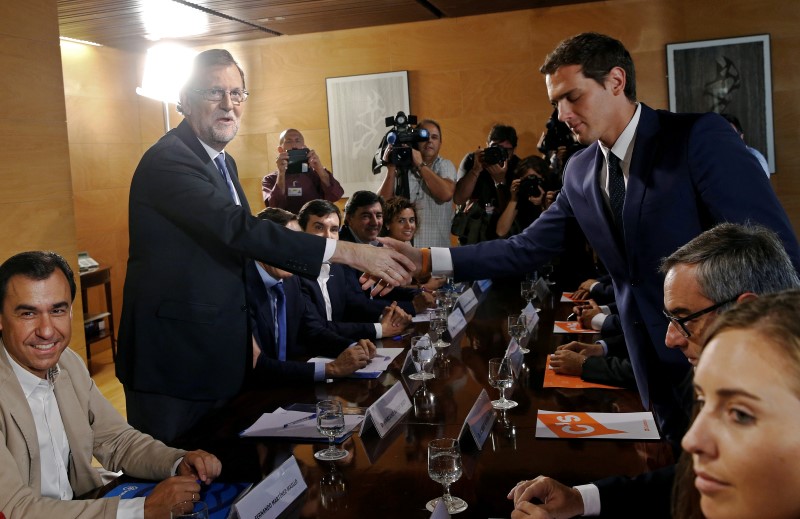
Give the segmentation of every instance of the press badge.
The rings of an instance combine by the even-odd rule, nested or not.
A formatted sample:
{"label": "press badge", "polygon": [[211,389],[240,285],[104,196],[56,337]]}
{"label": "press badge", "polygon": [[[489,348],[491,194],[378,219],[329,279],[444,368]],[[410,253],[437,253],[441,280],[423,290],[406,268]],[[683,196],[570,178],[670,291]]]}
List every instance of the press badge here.
{"label": "press badge", "polygon": [[302,196],[302,187],[289,187],[288,190],[288,196],[293,197],[297,197]]}

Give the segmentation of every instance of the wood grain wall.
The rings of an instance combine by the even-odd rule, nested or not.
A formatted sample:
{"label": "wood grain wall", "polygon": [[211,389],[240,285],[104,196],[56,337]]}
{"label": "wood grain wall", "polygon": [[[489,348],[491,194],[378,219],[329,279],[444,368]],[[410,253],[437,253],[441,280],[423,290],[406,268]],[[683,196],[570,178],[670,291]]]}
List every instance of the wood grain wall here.
{"label": "wood grain wall", "polygon": [[[77,248],[64,97],[59,46],[56,4],[49,0],[31,0],[27,2],[4,2],[0,8],[0,63],[5,71],[0,86],[4,101],[0,116],[0,194],[0,263],[17,252],[45,249],[56,251],[69,260],[77,273]],[[80,353],[84,351],[82,314],[78,295],[73,316],[74,333],[73,348]]]}
{"label": "wood grain wall", "polygon": [[[772,181],[796,228],[800,228],[800,156],[795,151],[800,132],[800,72],[793,57],[800,53],[800,3],[793,0],[726,0],[619,0],[575,6],[548,8],[456,19],[259,40],[226,45],[246,70],[250,93],[239,135],[228,148],[237,161],[250,204],[256,210],[261,208],[260,178],[274,167],[278,134],[288,126],[300,129],[325,163],[330,166],[325,77],[409,70],[412,113],[439,120],[443,128],[443,155],[456,163],[469,151],[482,144],[493,122],[515,125],[520,135],[519,155],[530,155],[551,111],[539,67],[544,57],[562,38],[590,29],[614,35],[625,43],[636,61],[639,98],[654,108],[667,108],[666,43],[764,33],[771,34],[777,172]],[[71,53],[65,46],[62,53],[78,247],[113,265],[116,314],[120,311],[127,247],[127,189],[140,154],[164,132],[160,104],[135,96],[141,78],[142,56],[105,48],[86,48],[84,53]],[[32,198],[43,196],[64,199],[38,184],[20,180],[17,190]],[[58,106],[42,111],[48,117],[57,112]],[[171,106],[173,125],[180,119]],[[36,128],[49,135],[53,127]]]}

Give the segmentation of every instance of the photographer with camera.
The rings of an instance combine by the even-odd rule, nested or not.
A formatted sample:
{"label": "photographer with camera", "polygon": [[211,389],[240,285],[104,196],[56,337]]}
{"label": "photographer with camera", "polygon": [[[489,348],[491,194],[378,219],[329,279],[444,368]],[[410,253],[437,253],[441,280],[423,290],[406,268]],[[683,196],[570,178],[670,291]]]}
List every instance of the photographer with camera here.
{"label": "photographer with camera", "polygon": [[538,156],[530,156],[520,161],[515,173],[516,179],[511,182],[510,191],[510,199],[497,222],[496,232],[499,237],[506,237],[519,233],[529,225],[552,203],[557,187],[550,180],[549,166],[545,160]]}
{"label": "photographer with camera", "polygon": [[429,119],[423,120],[412,129],[408,124],[413,124],[413,116],[409,116],[408,123],[404,126],[402,111],[394,119],[395,128],[387,135],[395,133],[394,144],[390,143],[383,149],[383,164],[388,168],[378,193],[387,200],[397,196],[403,196],[415,204],[425,222],[418,227],[415,237],[415,244],[419,246],[451,246],[450,223],[453,217],[452,199],[455,189],[456,170],[452,162],[439,156],[442,140],[441,128],[437,122]]}
{"label": "photographer with camera", "polygon": [[321,199],[337,202],[344,194],[343,188],[330,171],[324,167],[315,151],[306,147],[303,136],[297,129],[286,129],[280,135],[276,164],[278,169],[265,176],[262,181],[262,193],[266,207],[276,207],[297,213],[307,201]]}
{"label": "photographer with camera", "polygon": [[551,169],[560,179],[562,175],[564,167],[568,158],[577,151],[586,147],[578,142],[569,127],[563,122],[558,120],[558,110],[554,111],[549,119],[537,145],[537,149],[542,153],[550,164]]}
{"label": "photographer with camera", "polygon": [[488,147],[484,149],[479,148],[465,156],[459,168],[454,199],[459,208],[452,225],[452,232],[458,236],[461,245],[490,240],[497,237],[496,226],[499,218],[510,198],[509,184],[516,178],[515,173],[520,160],[514,153],[517,143],[517,133],[513,127],[497,124],[491,128],[487,139]]}

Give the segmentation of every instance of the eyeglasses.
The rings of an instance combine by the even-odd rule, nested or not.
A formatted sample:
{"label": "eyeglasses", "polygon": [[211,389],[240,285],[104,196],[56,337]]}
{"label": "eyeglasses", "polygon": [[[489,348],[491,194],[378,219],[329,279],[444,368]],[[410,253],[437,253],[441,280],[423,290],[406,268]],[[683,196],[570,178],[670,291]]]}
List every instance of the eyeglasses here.
{"label": "eyeglasses", "polygon": [[670,314],[667,310],[663,310],[663,313],[670,322],[675,325],[678,330],[684,338],[690,338],[691,333],[686,326],[687,323],[720,308],[737,300],[739,296],[738,295],[730,299],[710,306],[704,309],[681,318],[676,317]]}
{"label": "eyeglasses", "polygon": [[246,101],[249,95],[249,92],[245,90],[232,90],[230,91],[222,89],[192,89],[192,91],[202,96],[205,100],[213,102],[218,102],[222,101],[226,94],[230,95],[231,102],[238,105]]}

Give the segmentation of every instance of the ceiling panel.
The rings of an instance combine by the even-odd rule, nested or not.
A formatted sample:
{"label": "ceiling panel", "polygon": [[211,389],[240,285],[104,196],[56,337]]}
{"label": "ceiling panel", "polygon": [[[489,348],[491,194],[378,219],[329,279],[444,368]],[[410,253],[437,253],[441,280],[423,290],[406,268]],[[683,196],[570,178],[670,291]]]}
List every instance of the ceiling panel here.
{"label": "ceiling panel", "polygon": [[[59,24],[61,36],[96,42],[105,45],[130,50],[141,51],[152,45],[145,22],[145,14],[155,13],[155,20],[163,22],[171,29],[180,21],[195,17],[202,27],[194,34],[168,38],[189,45],[203,45],[284,35],[292,35],[420,21],[567,4],[586,3],[598,0],[199,0],[192,2],[185,0],[58,0]],[[173,9],[184,10],[176,14]]]}

